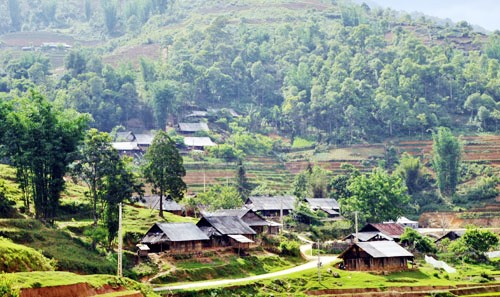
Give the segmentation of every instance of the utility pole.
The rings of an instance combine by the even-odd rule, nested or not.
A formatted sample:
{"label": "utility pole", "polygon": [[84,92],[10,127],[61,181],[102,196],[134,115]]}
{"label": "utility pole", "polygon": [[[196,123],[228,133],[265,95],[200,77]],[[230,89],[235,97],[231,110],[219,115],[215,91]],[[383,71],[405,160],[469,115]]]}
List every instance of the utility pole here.
{"label": "utility pole", "polygon": [[282,232],[286,231],[285,230],[285,228],[283,218],[283,196],[281,196],[280,199],[280,222],[282,226]]}
{"label": "utility pole", "polygon": [[354,243],[357,243],[358,241],[358,211],[356,211],[354,212],[355,216],[355,236]]}
{"label": "utility pole", "polygon": [[121,277],[123,276],[122,267],[122,251],[123,247],[122,245],[123,241],[122,236],[122,204],[120,201],[119,206],[119,218],[118,237],[118,261],[117,274],[120,278]]}
{"label": "utility pole", "polygon": [[318,246],[317,251],[318,257],[318,261],[317,265],[318,269],[318,282],[321,282],[321,273],[320,269],[322,264],[321,265],[320,254],[320,243],[319,238],[317,244]]}

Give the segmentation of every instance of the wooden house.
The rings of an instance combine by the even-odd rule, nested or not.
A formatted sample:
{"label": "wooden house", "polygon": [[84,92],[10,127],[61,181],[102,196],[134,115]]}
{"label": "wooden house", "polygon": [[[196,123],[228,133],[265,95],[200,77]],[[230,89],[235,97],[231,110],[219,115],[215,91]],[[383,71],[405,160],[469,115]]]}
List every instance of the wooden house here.
{"label": "wooden house", "polygon": [[213,212],[208,213],[204,213],[204,216],[232,216],[240,218],[244,222],[258,234],[279,234],[279,229],[281,225],[274,222],[268,221],[258,214],[252,210],[248,208],[243,208],[239,209],[224,209]]}
{"label": "wooden house", "polygon": [[245,203],[246,207],[249,208],[265,217],[279,217],[282,211],[284,216],[289,215],[291,211],[295,210],[295,202],[296,200],[294,196],[275,196],[271,197],[261,196],[253,196],[249,197]]}
{"label": "wooden house", "polygon": [[[203,216],[197,224],[197,225],[210,239],[210,245],[213,247],[229,247],[238,248],[247,247],[254,242],[256,232],[252,229],[243,221],[239,217],[231,216]],[[247,239],[252,240],[250,243]],[[247,238],[243,239],[241,236]],[[235,243],[239,243],[236,246]]]}
{"label": "wooden house", "polygon": [[193,134],[197,132],[202,132],[202,131],[206,132],[210,131],[208,126],[207,123],[201,122],[197,123],[179,123],[177,126],[177,131],[182,134]]}
{"label": "wooden house", "polygon": [[147,245],[153,253],[168,251],[172,253],[176,253],[200,251],[204,247],[208,246],[210,242],[209,237],[193,223],[155,223],[147,232],[145,236],[142,238],[141,243]]}
{"label": "wooden house", "polygon": [[338,256],[344,261],[341,265],[341,268],[343,264],[344,269],[352,271],[402,271],[409,270],[408,264],[415,256],[393,241],[376,241],[372,242],[359,242],[352,245]]}
{"label": "wooden house", "polygon": [[387,236],[391,237],[394,241],[399,242],[400,236],[404,233],[404,229],[405,229],[401,224],[395,223],[370,223],[366,225],[358,232],[380,232]]}
{"label": "wooden house", "polygon": [[137,144],[138,143],[131,141],[133,142],[113,142],[112,145],[113,148],[116,149],[121,156],[125,155],[131,157],[137,158],[141,157],[144,153],[143,149],[140,148]]}
{"label": "wooden house", "polygon": [[217,146],[216,145],[210,138],[211,137],[184,137],[184,144],[188,149],[195,150],[205,150],[205,148],[213,146]]}
{"label": "wooden house", "polygon": [[305,198],[305,201],[310,209],[316,211],[320,210],[326,213],[328,218],[339,218],[340,216],[340,208],[338,203],[335,199],[331,198]]}
{"label": "wooden house", "polygon": [[[180,205],[174,200],[169,196],[165,197],[163,197],[163,210],[177,215],[183,215],[184,211],[185,211],[184,207]],[[160,209],[159,204],[160,197],[157,195],[147,195],[142,198],[141,203],[151,209],[155,209],[158,210]]]}

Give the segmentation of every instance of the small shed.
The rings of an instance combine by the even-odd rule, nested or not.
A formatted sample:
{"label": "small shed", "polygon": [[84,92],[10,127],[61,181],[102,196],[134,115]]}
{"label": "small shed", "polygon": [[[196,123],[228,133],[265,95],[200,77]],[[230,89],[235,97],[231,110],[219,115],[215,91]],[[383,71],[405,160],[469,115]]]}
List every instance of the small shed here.
{"label": "small shed", "polygon": [[140,243],[136,245],[137,249],[137,255],[140,257],[147,257],[150,250],[150,248],[145,244],[140,244]]}
{"label": "small shed", "polygon": [[209,245],[210,238],[193,223],[155,223],[147,232],[145,236],[142,238],[141,243],[146,245],[150,248],[151,252],[159,252],[168,251],[175,253],[199,251],[204,247]]}
{"label": "small shed", "polygon": [[265,196],[253,196],[249,197],[245,203],[247,207],[260,214],[265,217],[279,217],[282,210],[284,216],[288,215],[292,211],[295,209],[295,202],[296,200],[294,196],[271,196],[273,197]]}
{"label": "small shed", "polygon": [[415,257],[411,253],[393,241],[376,241],[372,242],[359,242],[352,245],[338,256],[343,260],[343,265],[346,270],[355,271],[402,271],[409,270],[408,263]]}
{"label": "small shed", "polygon": [[465,230],[451,230],[436,240],[435,243],[439,243],[446,238],[447,238],[451,241],[453,241],[461,237],[465,234]]}

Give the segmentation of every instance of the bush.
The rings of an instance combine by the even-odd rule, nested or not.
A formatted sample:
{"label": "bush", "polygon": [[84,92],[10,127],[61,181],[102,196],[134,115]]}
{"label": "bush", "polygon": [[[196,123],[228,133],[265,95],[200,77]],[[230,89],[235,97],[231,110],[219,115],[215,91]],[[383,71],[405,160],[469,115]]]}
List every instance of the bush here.
{"label": "bush", "polygon": [[244,155],[242,151],[228,144],[220,144],[220,145],[209,147],[208,150],[211,155],[212,156],[216,158],[222,159],[229,162],[230,161],[234,161],[243,157]]}
{"label": "bush", "polygon": [[296,257],[300,257],[300,245],[298,242],[294,241],[291,241],[285,240],[280,243],[279,247],[281,251],[280,255],[286,255]]}

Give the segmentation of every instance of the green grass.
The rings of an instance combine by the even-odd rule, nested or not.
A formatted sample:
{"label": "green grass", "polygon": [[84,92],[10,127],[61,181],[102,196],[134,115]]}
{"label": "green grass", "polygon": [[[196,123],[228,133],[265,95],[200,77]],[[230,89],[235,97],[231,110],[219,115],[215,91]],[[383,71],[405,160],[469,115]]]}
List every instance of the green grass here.
{"label": "green grass", "polygon": [[54,270],[53,263],[39,252],[34,249],[21,245],[13,243],[12,241],[5,238],[0,237],[0,271],[9,272],[43,271]]}
{"label": "green grass", "polygon": [[0,219],[0,235],[9,238],[14,242],[20,244],[30,247],[41,252],[44,256],[56,260],[56,269],[84,273],[114,273],[115,269],[114,264],[106,259],[106,256],[92,250],[88,244],[77,238],[73,238],[68,232],[54,228],[50,228],[45,226],[38,221],[30,219]]}
{"label": "green grass", "polygon": [[308,148],[313,147],[316,143],[315,141],[311,141],[303,138],[297,137],[295,137],[292,145],[292,149],[297,149]]}
{"label": "green grass", "polygon": [[[46,287],[68,285],[82,283],[86,283],[95,288],[99,288],[108,285],[115,287],[121,286],[129,290],[138,290],[148,297],[157,297],[158,295],[152,292],[151,288],[143,284],[141,284],[126,278],[121,278],[110,275],[81,275],[68,272],[56,271],[51,271],[47,272],[31,272],[13,273],[1,274],[0,278],[5,278],[11,285],[12,289],[20,289],[36,287]],[[120,295],[110,295],[113,296],[122,296]]]}
{"label": "green grass", "polygon": [[196,223],[198,219],[187,217],[178,216],[168,212],[164,212],[164,218],[159,217],[159,211],[140,207],[132,205],[125,205],[123,208],[123,226],[124,232],[128,232],[144,234],[154,223],[159,222],[191,222]]}

